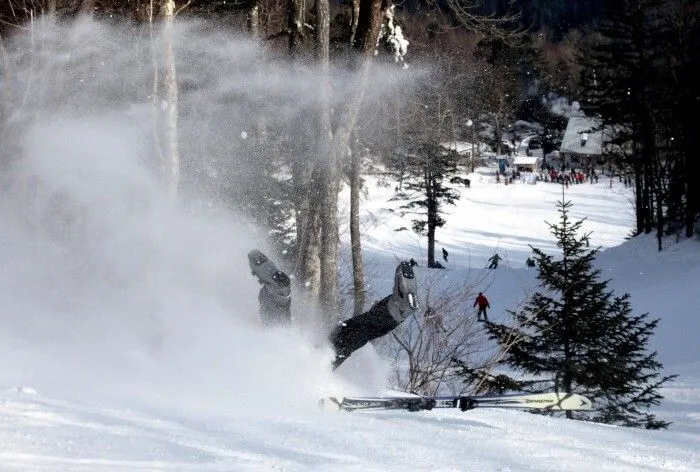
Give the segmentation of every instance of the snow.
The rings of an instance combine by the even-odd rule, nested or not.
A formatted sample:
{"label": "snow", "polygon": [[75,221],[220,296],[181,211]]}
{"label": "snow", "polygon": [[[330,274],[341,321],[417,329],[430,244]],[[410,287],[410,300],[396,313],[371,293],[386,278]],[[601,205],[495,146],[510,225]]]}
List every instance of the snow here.
{"label": "snow", "polygon": [[572,116],[569,119],[559,151],[562,153],[567,153],[581,155],[593,155],[598,156],[602,155],[604,142],[604,132],[598,128],[600,127],[600,120],[584,117]]}
{"label": "snow", "polygon": [[538,157],[534,156],[516,156],[513,160],[513,165],[517,166],[518,165],[534,165],[542,161],[542,159]]}
{"label": "snow", "polygon": [[[12,168],[16,186],[3,180],[0,221],[0,471],[311,471],[616,471],[700,471],[700,346],[697,342],[700,275],[700,253],[698,240],[666,241],[666,249],[659,253],[651,236],[626,241],[634,223],[631,191],[616,180],[570,186],[565,192],[575,218],[586,217],[585,229],[592,232],[591,243],[605,248],[597,263],[616,291],[630,293],[634,309],[661,318],[653,344],[665,366],[664,372],[680,376],[662,392],[667,396],[655,414],[673,423],[668,431],[649,431],[563,420],[509,410],[338,413],[319,410],[316,402],[321,396],[387,393],[389,368],[370,345],[357,352],[335,373],[329,372],[331,353],[314,335],[313,318],[299,301],[293,304],[295,321],[291,329],[262,330],[257,313],[257,283],[249,274],[245,254],[258,246],[259,234],[236,218],[184,203],[175,209],[146,166],[143,124],[149,109],[99,114],[97,100],[85,117],[78,112],[83,89],[61,95],[47,89],[47,104],[37,95],[26,96],[38,107],[12,117],[25,125],[12,143],[20,157]],[[549,183],[503,185],[495,182],[495,166],[470,174],[471,188],[461,188],[462,200],[448,210],[447,226],[438,230],[436,247],[449,250],[447,270],[426,269],[425,241],[409,231],[394,231],[411,221],[388,209],[395,184],[368,177],[363,209],[363,244],[371,299],[376,300],[391,291],[391,278],[397,261],[416,258],[418,279],[437,278],[456,284],[468,280],[490,297],[492,318],[498,320],[525,299],[535,281],[533,270],[525,267],[531,244],[551,252],[556,248],[545,221],[557,221],[556,201],[562,198],[563,186]],[[121,77],[120,43],[113,43],[114,71],[96,77]],[[66,80],[38,68],[54,85],[78,87],[76,80]],[[211,40],[202,48],[221,43],[221,55],[250,50]],[[495,251],[504,259],[495,271],[484,268]],[[348,235],[343,231],[343,271],[347,274]],[[347,215],[347,191],[343,191],[341,213]],[[103,42],[80,40],[88,49]]]}
{"label": "snow", "polygon": [[[388,386],[382,383],[383,363],[370,347],[363,348],[334,375],[328,373],[329,352],[315,347],[298,329],[262,331],[254,315],[256,283],[218,266],[212,255],[223,252],[226,263],[245,259],[246,250],[226,251],[215,242],[232,231],[233,222],[211,221],[187,213],[168,216],[185,234],[177,240],[183,261],[175,261],[170,268],[218,277],[221,286],[237,280],[246,296],[223,314],[215,293],[206,293],[206,283],[192,288],[177,280],[160,295],[168,299],[160,343],[153,347],[130,336],[130,328],[115,323],[113,311],[86,327],[65,312],[59,314],[50,294],[43,293],[58,275],[50,272],[53,248],[43,248],[17,233],[13,248],[3,243],[2,259],[23,267],[22,280],[2,277],[2,313],[33,310],[33,321],[50,323],[51,334],[37,327],[4,322],[0,384],[0,468],[4,471],[108,471],[139,470],[256,471],[273,470],[384,471],[388,470],[607,471],[700,471],[700,350],[692,338],[699,328],[696,313],[700,267],[697,241],[670,242],[666,250],[658,254],[650,237],[624,242],[633,222],[628,190],[616,182],[595,184],[573,185],[566,194],[577,216],[588,216],[584,227],[592,232],[592,242],[605,248],[598,262],[617,290],[631,291],[633,305],[662,318],[654,344],[668,371],[681,376],[663,392],[669,397],[655,413],[674,422],[669,431],[656,432],[569,421],[504,410],[339,413],[318,410],[316,400],[324,394],[382,393]],[[504,186],[491,179],[491,169],[480,169],[439,233],[439,245],[450,250],[448,269],[436,272],[443,278],[457,280],[484,272],[485,260],[496,250],[505,260],[483,280],[492,304],[492,318],[521,302],[535,275],[523,265],[531,243],[552,251],[553,243],[544,221],[556,219],[555,200],[561,197],[561,185],[549,184]],[[412,256],[424,265],[422,243],[409,233],[392,231],[403,219],[383,210],[392,190],[370,182],[364,208],[368,222],[365,258],[378,270],[374,286],[378,296],[390,289],[390,273],[396,260]],[[96,308],[90,283],[71,302],[71,306]],[[124,177],[106,166],[102,182]],[[3,212],[3,240],[7,243],[9,216]],[[122,265],[128,262],[113,254],[109,262]],[[418,277],[437,273],[419,266]],[[129,238],[140,228],[121,228]],[[209,251],[188,242],[213,244]],[[183,314],[196,309],[196,323]],[[34,303],[24,299],[35,288]],[[77,290],[64,280],[63,288]],[[114,310],[112,300],[103,309]],[[110,336],[97,334],[104,328]],[[189,224],[199,229],[183,230]],[[24,284],[25,293],[15,291]]]}
{"label": "snow", "polygon": [[479,151],[479,144],[474,144],[470,142],[462,141],[452,141],[441,143],[441,146],[446,149],[451,150],[456,152],[462,156],[470,156],[473,148],[475,152]]}

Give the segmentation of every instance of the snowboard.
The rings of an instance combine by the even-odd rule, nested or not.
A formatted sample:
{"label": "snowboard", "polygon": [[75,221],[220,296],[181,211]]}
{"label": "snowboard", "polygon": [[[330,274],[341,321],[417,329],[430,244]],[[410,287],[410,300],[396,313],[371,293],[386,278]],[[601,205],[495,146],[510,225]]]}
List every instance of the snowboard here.
{"label": "snowboard", "polygon": [[320,400],[319,405],[325,409],[331,409],[347,411],[364,410],[405,410],[412,411],[429,410],[437,408],[455,408],[465,411],[477,408],[503,408],[561,410],[588,410],[592,408],[592,402],[587,398],[579,394],[556,392],[546,393],[462,396],[435,396],[431,397],[411,396],[361,397],[328,397]]}

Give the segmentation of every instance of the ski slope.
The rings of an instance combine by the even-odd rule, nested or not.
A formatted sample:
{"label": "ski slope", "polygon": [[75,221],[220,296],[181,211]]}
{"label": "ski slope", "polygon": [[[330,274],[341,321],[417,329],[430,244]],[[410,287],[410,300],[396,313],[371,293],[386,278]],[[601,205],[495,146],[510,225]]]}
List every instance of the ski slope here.
{"label": "ski slope", "polygon": [[[328,413],[316,407],[320,396],[385,393],[390,368],[369,345],[356,353],[334,373],[330,372],[331,353],[313,336],[313,314],[296,299],[292,329],[262,330],[257,312],[257,283],[248,271],[246,254],[265,238],[240,219],[186,197],[173,206],[154,174],[150,132],[151,102],[126,91],[151,90],[153,77],[137,52],[150,51],[153,44],[124,25],[40,22],[4,48],[3,97],[11,114],[3,123],[3,157],[12,157],[0,185],[0,472],[249,471],[362,471],[635,472],[700,471],[700,348],[697,340],[700,299],[700,241],[682,241],[657,254],[651,237],[624,242],[634,223],[630,191],[615,182],[575,185],[566,192],[575,217],[586,217],[592,244],[606,248],[597,262],[616,290],[630,293],[634,309],[662,319],[652,343],[668,372],[680,375],[664,392],[666,399],[655,413],[674,422],[668,431],[646,431],[548,418],[510,410]],[[555,246],[544,220],[557,221],[555,204],[563,189],[556,184],[496,185],[492,168],[479,169],[438,235],[438,247],[450,251],[446,271],[425,269],[425,244],[411,232],[394,230],[411,222],[390,210],[394,184],[380,186],[377,179],[368,177],[362,215],[367,282],[371,302],[390,292],[396,262],[415,257],[418,279],[439,278],[446,284],[471,281],[491,299],[490,317],[498,319],[525,299],[535,282],[533,271],[523,266],[531,244],[550,251]],[[308,106],[318,94],[308,79],[268,65],[258,71],[257,48],[212,27],[182,22],[175,26],[179,77],[186,85],[179,94],[182,153],[214,163],[245,147],[244,138],[254,126],[231,103],[281,104],[272,116],[299,126],[295,107]],[[496,271],[485,271],[486,260],[496,251],[505,259]],[[342,271],[348,273],[348,232],[342,232]]]}
{"label": "ski slope", "polygon": [[[681,377],[665,391],[667,398],[656,414],[675,422],[667,432],[655,432],[568,421],[503,410],[331,413],[317,409],[316,400],[323,395],[385,392],[386,365],[366,346],[332,375],[327,368],[331,353],[313,347],[301,329],[262,331],[255,316],[256,282],[243,271],[247,249],[253,246],[234,222],[162,209],[159,221],[175,235],[165,248],[152,226],[142,227],[132,219],[102,222],[111,231],[122,232],[107,252],[62,254],[39,234],[25,232],[4,212],[2,263],[18,270],[3,273],[0,298],[4,325],[0,347],[0,471],[122,471],[126,470],[203,471],[384,471],[388,470],[499,471],[700,471],[700,356],[691,336],[698,331],[694,308],[700,305],[695,288],[700,278],[697,241],[684,241],[656,254],[651,238],[622,242],[631,222],[626,189],[602,184],[575,186],[568,192],[577,214],[589,217],[594,243],[609,247],[600,257],[600,267],[613,278],[616,289],[631,291],[633,305],[663,318],[654,344],[668,371]],[[484,281],[494,317],[521,301],[534,277],[522,263],[531,241],[552,247],[545,225],[539,224],[516,203],[521,197],[538,218],[555,220],[554,202],[562,189],[553,184],[500,186],[475,177],[438,238],[450,253],[450,261],[440,277],[458,279],[483,270],[484,259],[494,250],[500,250],[505,262]],[[420,245],[402,244],[392,229],[397,217],[380,211],[365,248],[375,277],[370,283],[379,295],[390,289],[394,261],[411,256],[422,262]],[[157,294],[144,289],[143,280],[125,281],[118,294],[105,294],[113,280],[104,273],[86,280],[79,272],[86,264],[130,276],[133,269],[124,259],[134,244],[142,244],[140,251],[167,268],[167,277],[161,274]],[[119,309],[134,308],[133,298],[139,298],[158,308],[159,316],[144,321],[144,311],[120,314]],[[387,205],[385,192],[368,189],[367,214]],[[481,204],[491,208],[489,218],[473,216]],[[234,233],[241,245],[231,245],[227,238]],[[418,267],[419,278],[435,271]],[[24,323],[8,317],[24,313]]]}
{"label": "ski slope", "polygon": [[2,471],[267,471],[274,470],[297,471],[319,470],[326,471],[554,471],[558,470],[581,471],[599,470],[620,471],[697,471],[697,436],[675,432],[663,433],[570,422],[518,412],[490,410],[455,413],[440,411],[423,412],[325,413],[315,409],[277,410],[272,408],[249,415],[197,417],[170,411],[157,414],[140,410],[98,408],[25,394],[21,395],[4,393],[3,398],[0,461]]}

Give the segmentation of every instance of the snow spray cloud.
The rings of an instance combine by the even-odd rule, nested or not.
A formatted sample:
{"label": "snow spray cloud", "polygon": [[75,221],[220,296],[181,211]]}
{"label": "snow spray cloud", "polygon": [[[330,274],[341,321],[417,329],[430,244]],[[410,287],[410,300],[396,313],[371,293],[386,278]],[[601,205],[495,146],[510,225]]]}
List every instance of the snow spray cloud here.
{"label": "snow spray cloud", "polygon": [[567,118],[574,116],[585,116],[579,102],[575,101],[569,101],[569,99],[557,95],[553,93],[549,93],[548,95],[542,97],[542,104],[549,109],[553,114],[566,117]]}
{"label": "snow spray cloud", "polygon": [[[217,211],[216,200],[208,199],[218,188],[235,185],[235,175],[247,173],[244,140],[256,125],[269,129],[293,127],[306,134],[304,115],[318,97],[312,72],[296,69],[293,74],[281,65],[263,61],[258,46],[202,24],[178,24],[176,29],[180,146],[186,195],[195,195],[199,205],[172,205],[158,176],[158,153],[152,125],[154,69],[158,59],[147,31],[81,20],[68,25],[37,22],[31,33],[11,38],[2,75],[4,105],[0,111],[3,171],[0,210],[0,387],[30,386],[42,393],[84,398],[138,396],[150,403],[175,402],[188,406],[208,404],[219,410],[238,407],[251,412],[271,402],[281,390],[290,398],[316,396],[329,386],[328,353],[310,348],[293,331],[261,331],[257,314],[257,284],[248,273],[246,253],[260,244],[260,234],[227,211]],[[334,74],[334,84],[342,89],[343,70]]]}

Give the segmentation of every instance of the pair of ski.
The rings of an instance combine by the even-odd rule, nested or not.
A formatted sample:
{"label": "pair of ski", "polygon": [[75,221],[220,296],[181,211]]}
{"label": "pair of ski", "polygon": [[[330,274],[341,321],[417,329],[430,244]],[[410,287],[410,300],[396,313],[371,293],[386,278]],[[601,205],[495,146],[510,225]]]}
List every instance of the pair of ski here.
{"label": "pair of ski", "polygon": [[410,411],[431,410],[437,408],[455,408],[465,411],[477,408],[508,408],[554,410],[558,411],[569,410],[589,410],[592,406],[591,401],[587,398],[578,394],[553,392],[547,393],[463,396],[438,396],[430,397],[408,396],[366,397],[329,397],[321,400],[319,405],[324,408],[348,411],[363,410],[406,410]]}

